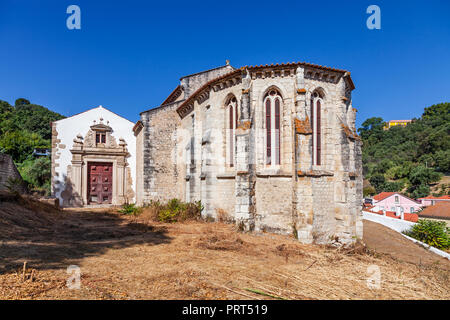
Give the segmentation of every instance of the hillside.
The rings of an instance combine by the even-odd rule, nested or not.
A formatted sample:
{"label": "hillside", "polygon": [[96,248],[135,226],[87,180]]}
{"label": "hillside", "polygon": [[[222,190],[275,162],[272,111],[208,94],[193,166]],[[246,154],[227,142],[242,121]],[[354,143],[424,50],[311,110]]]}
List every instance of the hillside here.
{"label": "hillside", "polygon": [[32,155],[34,148],[51,148],[51,130],[50,123],[65,117],[50,110],[43,106],[32,104],[26,99],[20,98],[15,101],[15,105],[11,106],[8,102],[0,100],[0,152],[8,154],[12,157],[18,168],[20,173],[31,189],[48,194],[50,190],[50,159],[46,158],[35,159]]}
{"label": "hillside", "polygon": [[[363,141],[363,171],[365,179],[369,181],[373,188],[367,186],[364,191],[365,195],[372,194],[382,191],[402,191],[414,198],[426,196],[431,193],[431,187],[440,181],[442,177],[450,172],[450,103],[442,103],[425,108],[424,112],[420,118],[416,119],[405,127],[398,126],[392,127],[388,130],[383,130],[384,122],[382,118],[376,117],[367,119],[358,130]],[[434,188],[434,195],[448,194],[450,190],[448,184],[441,184],[438,189]]]}

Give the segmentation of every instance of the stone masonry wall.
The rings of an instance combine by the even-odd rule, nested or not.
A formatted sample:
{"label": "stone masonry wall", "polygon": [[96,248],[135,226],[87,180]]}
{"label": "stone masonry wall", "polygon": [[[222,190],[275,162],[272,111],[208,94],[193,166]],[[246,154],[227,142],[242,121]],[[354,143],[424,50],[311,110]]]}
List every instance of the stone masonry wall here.
{"label": "stone masonry wall", "polygon": [[257,178],[256,189],[256,206],[255,229],[259,231],[267,231],[276,233],[291,234],[293,230],[292,210],[292,188],[291,177],[263,177]]}
{"label": "stone masonry wall", "polygon": [[[13,161],[10,156],[6,154],[0,153],[0,191],[7,191],[8,179],[19,179],[23,183],[21,176],[16,167]],[[23,192],[25,190],[23,185],[19,186],[19,187]]]}
{"label": "stone masonry wall", "polygon": [[179,175],[177,164],[177,154],[176,150],[177,144],[177,129],[180,125],[180,119],[176,111],[179,102],[176,102],[159,108],[141,113],[141,120],[144,126],[143,131],[143,173],[143,203],[147,203],[151,200],[157,200],[166,201],[172,198],[180,198]]}

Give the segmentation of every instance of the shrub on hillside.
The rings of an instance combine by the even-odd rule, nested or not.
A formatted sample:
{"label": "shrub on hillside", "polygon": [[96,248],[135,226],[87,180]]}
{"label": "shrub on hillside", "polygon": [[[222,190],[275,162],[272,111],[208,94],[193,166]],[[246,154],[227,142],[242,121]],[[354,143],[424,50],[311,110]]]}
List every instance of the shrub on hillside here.
{"label": "shrub on hillside", "polygon": [[409,231],[405,231],[404,234],[423,242],[431,246],[435,247],[439,249],[446,249],[450,248],[450,228],[446,227],[446,223],[442,221],[435,221],[427,219],[420,219]]}
{"label": "shrub on hillside", "polygon": [[158,216],[158,220],[162,222],[173,222],[199,219],[201,216],[201,211],[204,209],[200,201],[193,203],[185,203],[177,199],[171,199],[166,205],[162,206],[159,212]]}
{"label": "shrub on hillside", "polygon": [[123,214],[132,215],[134,216],[139,214],[141,210],[141,208],[135,206],[135,204],[124,204],[119,212]]}
{"label": "shrub on hillside", "polygon": [[375,188],[371,186],[368,186],[363,188],[363,196],[366,197],[371,196],[376,194],[376,192]]}
{"label": "shrub on hillside", "polygon": [[28,185],[31,192],[35,192],[44,196],[47,196],[51,194],[50,180],[51,176],[51,161],[48,157],[36,158],[38,159],[31,158],[21,163],[17,166],[20,173],[23,179]]}
{"label": "shrub on hillside", "polygon": [[200,201],[192,203],[187,203],[183,202],[178,199],[171,199],[168,203],[164,204],[158,201],[152,201],[146,205],[142,209],[142,214],[140,214],[140,218],[145,220],[154,221],[169,222],[170,223],[175,222],[179,222],[187,220],[196,220],[201,218],[201,214],[203,207]]}

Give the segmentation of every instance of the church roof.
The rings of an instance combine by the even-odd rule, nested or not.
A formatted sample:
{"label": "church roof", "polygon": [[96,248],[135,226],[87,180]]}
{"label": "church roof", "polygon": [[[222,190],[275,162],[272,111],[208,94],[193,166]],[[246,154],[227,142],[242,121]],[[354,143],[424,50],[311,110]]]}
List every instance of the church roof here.
{"label": "church roof", "polygon": [[195,73],[181,77],[180,80],[191,77],[206,73],[217,70],[225,68],[230,67],[234,69],[236,69],[235,68],[228,64],[225,65],[213,68],[206,70],[205,70]]}
{"label": "church roof", "polygon": [[273,67],[294,66],[300,66],[298,65],[309,67],[317,68],[322,69],[328,71],[332,71],[336,72],[345,73],[350,72],[342,69],[338,69],[320,65],[308,63],[306,62],[291,62],[289,63],[273,64],[273,63],[269,65],[269,64],[262,65],[248,66],[242,67],[244,68],[253,69],[260,68]]}

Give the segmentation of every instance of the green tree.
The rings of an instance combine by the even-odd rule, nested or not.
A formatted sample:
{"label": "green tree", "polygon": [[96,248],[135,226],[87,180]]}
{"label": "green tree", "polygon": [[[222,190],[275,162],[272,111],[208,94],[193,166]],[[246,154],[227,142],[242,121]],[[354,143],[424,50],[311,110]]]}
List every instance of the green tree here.
{"label": "green tree", "polygon": [[381,192],[382,191],[385,184],[385,179],[384,175],[380,173],[375,173],[369,180],[370,184],[375,188],[377,192]]}
{"label": "green tree", "polygon": [[2,114],[8,112],[12,112],[14,110],[12,106],[7,102],[2,100],[0,100],[0,114]]}
{"label": "green tree", "polygon": [[36,187],[43,187],[50,180],[51,176],[51,160],[47,157],[41,157],[39,158],[33,158],[25,160],[23,163],[19,164],[18,168],[21,175],[24,180],[28,183]]}
{"label": "green tree", "polygon": [[50,141],[42,139],[42,137],[38,134],[24,130],[22,131],[17,131],[7,132],[0,137],[0,150],[5,153],[9,154],[15,162],[22,162],[32,155],[34,148],[50,148]]}
{"label": "green tree", "polygon": [[437,172],[432,168],[427,168],[423,165],[419,165],[419,166],[414,167],[411,171],[409,175],[409,181],[410,181],[412,185],[426,185],[440,180],[442,176],[442,174]]}
{"label": "green tree", "polygon": [[409,192],[411,197],[416,199],[419,198],[428,196],[430,193],[430,188],[429,186],[425,184],[420,184],[422,185],[414,185],[409,188],[408,191]]}
{"label": "green tree", "polygon": [[29,105],[30,103],[30,101],[24,98],[18,98],[17,100],[16,98],[15,105],[17,107],[23,105]]}
{"label": "green tree", "polygon": [[446,150],[441,150],[437,152],[434,156],[434,160],[436,165],[439,170],[440,171],[446,173],[450,173],[450,149]]}
{"label": "green tree", "polygon": [[[384,123],[382,118],[374,117],[367,119],[358,130],[363,141],[362,155],[363,163],[363,173],[366,179],[374,181],[377,191],[397,190],[406,186],[411,194],[425,196],[429,194],[429,185],[439,180],[442,173],[450,173],[450,103],[441,103],[425,108],[422,116],[406,126],[398,126],[392,127],[388,130],[383,130]],[[384,176],[384,182],[380,175]]]}
{"label": "green tree", "polygon": [[[16,107],[10,119],[10,123],[13,125],[18,126],[18,128],[24,130],[28,130],[34,133],[39,134],[42,138],[47,139],[51,139],[51,122],[59,120],[65,117],[53,112],[42,106],[31,104],[23,104]],[[15,130],[17,129],[11,126],[11,130]]]}
{"label": "green tree", "polygon": [[372,186],[368,186],[363,188],[363,195],[364,197],[371,196],[376,194],[376,191],[374,187]]}
{"label": "green tree", "polygon": [[397,181],[399,182],[385,182],[382,188],[384,190],[382,191],[391,192],[398,192],[402,190],[404,185],[405,184],[401,181]]}
{"label": "green tree", "polygon": [[362,127],[358,129],[358,131],[360,135],[363,139],[367,139],[371,136],[381,136],[383,133],[383,128],[385,124],[385,123],[382,118],[378,117],[373,117],[368,119],[362,123]]}

